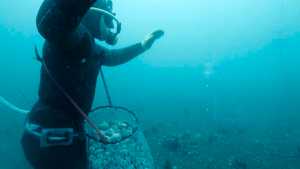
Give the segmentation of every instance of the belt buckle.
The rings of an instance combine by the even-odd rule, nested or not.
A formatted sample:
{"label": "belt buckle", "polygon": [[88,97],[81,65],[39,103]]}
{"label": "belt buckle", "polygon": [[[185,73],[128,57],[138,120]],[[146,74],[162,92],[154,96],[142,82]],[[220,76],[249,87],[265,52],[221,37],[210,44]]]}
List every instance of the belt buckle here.
{"label": "belt buckle", "polygon": [[72,144],[73,142],[74,133],[74,129],[72,128],[58,128],[56,129],[42,129],[41,133],[40,142],[40,146],[43,147],[62,146],[68,146]]}

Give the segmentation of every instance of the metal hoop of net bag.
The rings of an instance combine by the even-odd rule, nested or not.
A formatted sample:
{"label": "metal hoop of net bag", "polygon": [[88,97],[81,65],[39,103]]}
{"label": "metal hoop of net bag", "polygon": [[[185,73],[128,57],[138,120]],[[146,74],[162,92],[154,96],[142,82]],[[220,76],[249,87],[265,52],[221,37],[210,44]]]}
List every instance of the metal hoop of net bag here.
{"label": "metal hoop of net bag", "polygon": [[88,125],[85,126],[85,129],[88,136],[88,149],[87,147],[89,162],[89,169],[154,169],[153,161],[150,149],[143,133],[139,125],[138,119],[134,112],[127,109],[127,108],[115,106],[101,106],[92,110],[89,116],[100,130],[103,132],[108,142],[104,143],[99,141],[95,138],[96,134],[95,130]]}

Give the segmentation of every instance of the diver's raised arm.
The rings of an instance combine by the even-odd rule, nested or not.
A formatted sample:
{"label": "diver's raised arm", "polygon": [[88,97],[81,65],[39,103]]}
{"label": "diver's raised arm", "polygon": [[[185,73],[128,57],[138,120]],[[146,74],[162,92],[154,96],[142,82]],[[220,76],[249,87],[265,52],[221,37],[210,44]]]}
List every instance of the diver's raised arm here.
{"label": "diver's raised arm", "polygon": [[115,66],[120,65],[126,63],[144,52],[146,50],[142,47],[141,43],[136,43],[138,44],[131,45],[131,46],[119,49],[111,49],[113,50],[106,49],[102,57],[102,65],[107,66]]}
{"label": "diver's raised arm", "polygon": [[154,42],[158,39],[163,36],[164,32],[160,30],[159,30],[150,34],[140,43],[135,44],[121,49],[105,50],[102,59],[102,65],[107,66],[115,66],[120,65],[126,63],[144,52],[149,49],[150,49]]}
{"label": "diver's raised arm", "polygon": [[73,33],[80,24],[82,18],[88,10],[96,0],[44,0],[38,12],[36,20],[37,28],[40,34],[47,40],[51,42],[59,42],[67,37]]}

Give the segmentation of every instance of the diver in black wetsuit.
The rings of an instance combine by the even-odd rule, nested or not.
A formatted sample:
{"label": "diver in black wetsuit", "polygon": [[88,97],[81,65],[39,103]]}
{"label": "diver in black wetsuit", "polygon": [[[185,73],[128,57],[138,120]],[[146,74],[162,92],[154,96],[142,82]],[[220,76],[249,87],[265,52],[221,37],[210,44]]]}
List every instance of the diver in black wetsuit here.
{"label": "diver in black wetsuit", "polygon": [[36,22],[39,33],[46,39],[43,49],[42,59],[44,63],[41,70],[39,94],[39,98],[28,115],[26,126],[22,139],[22,145],[26,157],[34,169],[87,169],[86,138],[80,134],[72,139],[68,137],[70,132],[82,133],[84,119],[77,109],[70,101],[66,95],[58,89],[56,81],[67,94],[73,99],[83,112],[90,112],[94,97],[98,73],[101,66],[115,66],[125,63],[129,61],[150,48],[155,41],[163,35],[163,31],[157,31],[151,34],[142,42],[122,49],[112,50],[107,49],[95,43],[95,38],[106,42],[112,45],[116,43],[116,37],[120,30],[119,23],[117,33],[111,31],[115,25],[112,18],[95,10],[91,10],[92,6],[102,9],[110,13],[112,12],[112,2],[109,0],[87,0],[44,0],[39,10]]}

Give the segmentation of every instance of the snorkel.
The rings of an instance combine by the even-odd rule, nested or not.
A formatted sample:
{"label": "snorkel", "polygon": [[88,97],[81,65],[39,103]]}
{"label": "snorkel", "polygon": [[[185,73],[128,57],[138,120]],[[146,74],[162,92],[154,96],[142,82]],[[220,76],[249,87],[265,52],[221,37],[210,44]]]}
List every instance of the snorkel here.
{"label": "snorkel", "polygon": [[[112,2],[109,0],[105,1],[104,1],[99,5],[96,4],[95,6],[90,8],[90,11],[97,14],[99,17],[103,17],[106,30],[105,28],[105,32],[105,35],[101,35],[106,42],[107,43],[111,45],[115,45],[117,42],[117,37],[119,33],[120,35],[121,29],[121,23],[116,17],[114,13],[112,13]],[[103,30],[104,28],[102,28],[100,27],[104,25],[98,25],[98,31],[102,29]],[[115,21],[115,24],[112,22]]]}

